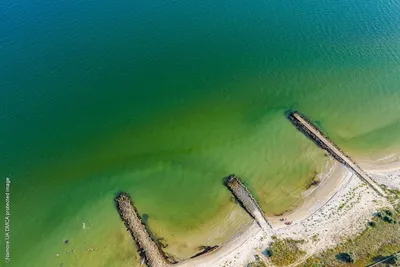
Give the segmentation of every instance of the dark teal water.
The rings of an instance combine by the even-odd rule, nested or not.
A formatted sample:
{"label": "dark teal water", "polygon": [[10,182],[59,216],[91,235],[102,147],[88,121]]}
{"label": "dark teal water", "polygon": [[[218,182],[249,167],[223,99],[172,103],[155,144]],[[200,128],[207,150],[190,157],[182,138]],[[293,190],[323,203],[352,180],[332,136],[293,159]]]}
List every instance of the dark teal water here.
{"label": "dark teal water", "polygon": [[[186,255],[194,251],[195,245],[187,240],[203,229],[209,220],[217,220],[229,211],[229,195],[220,180],[229,173],[239,174],[250,186],[268,214],[282,212],[296,201],[315,173],[321,171],[324,165],[322,153],[294,130],[283,114],[288,109],[298,109],[320,123],[325,132],[352,155],[362,157],[398,151],[400,141],[400,1],[286,1],[224,1],[219,3],[186,1],[3,1],[0,5],[0,148],[0,176],[12,178],[12,266],[75,266],[128,266],[134,249],[113,207],[112,197],[120,190],[130,192],[140,211],[149,215],[149,222],[155,232],[171,243],[180,244],[181,250],[172,253]],[[61,241],[66,238],[72,239],[69,248]]]}

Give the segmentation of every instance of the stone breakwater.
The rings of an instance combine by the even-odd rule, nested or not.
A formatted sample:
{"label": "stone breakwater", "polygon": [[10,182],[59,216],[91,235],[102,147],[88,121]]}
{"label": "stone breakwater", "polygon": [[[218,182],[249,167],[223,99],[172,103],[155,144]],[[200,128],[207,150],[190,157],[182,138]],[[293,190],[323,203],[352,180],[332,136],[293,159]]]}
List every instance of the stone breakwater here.
{"label": "stone breakwater", "polygon": [[139,254],[146,264],[147,266],[154,267],[187,267],[198,266],[202,259],[217,251],[221,247],[217,246],[205,246],[202,251],[188,259],[178,262],[167,256],[162,249],[159,243],[155,241],[150,233],[132,202],[131,198],[127,193],[120,192],[115,199],[116,207],[121,218],[136,244]]}
{"label": "stone breakwater", "polygon": [[337,146],[331,141],[313,124],[303,115],[295,111],[287,113],[288,118],[296,128],[313,141],[321,148],[325,150],[334,158],[338,161],[346,166],[350,169],[363,181],[373,189],[381,196],[386,196],[386,193],[373,181],[371,177],[366,174],[358,165]]}
{"label": "stone breakwater", "polygon": [[162,267],[171,266],[172,264],[166,260],[167,258],[161,249],[154,240],[152,240],[151,236],[142,222],[142,220],[138,212],[135,208],[133,204],[129,195],[125,193],[120,193],[115,199],[117,207],[118,212],[122,220],[129,231],[137,246],[140,255],[145,261],[148,266],[155,267]]}
{"label": "stone breakwater", "polygon": [[241,205],[256,221],[265,232],[269,233],[272,229],[263,212],[257,202],[244,184],[240,180],[237,176],[231,175],[225,179],[225,184],[235,197]]}

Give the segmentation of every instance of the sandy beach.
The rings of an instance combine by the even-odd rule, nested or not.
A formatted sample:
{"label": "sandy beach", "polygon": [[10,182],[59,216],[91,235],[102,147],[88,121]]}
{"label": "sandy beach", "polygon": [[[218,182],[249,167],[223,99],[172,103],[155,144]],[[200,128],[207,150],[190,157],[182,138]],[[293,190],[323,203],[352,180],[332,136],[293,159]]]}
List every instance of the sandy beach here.
{"label": "sandy beach", "polygon": [[[302,260],[313,254],[335,246],[341,241],[362,231],[376,210],[385,207],[390,207],[391,203],[362,181],[351,171],[338,162],[328,159],[327,163],[329,167],[326,172],[319,174],[320,183],[303,193],[304,198],[296,208],[281,216],[267,218],[273,228],[267,235],[255,222],[244,232],[224,243],[215,251],[197,258],[181,262],[176,266],[244,266],[248,263],[255,260],[255,255],[260,256],[269,266],[273,266],[261,252],[267,248],[272,240],[269,236],[273,235],[279,238],[286,238],[301,239],[306,241],[301,247],[308,254]],[[400,189],[400,161],[398,156],[391,155],[382,160],[359,162],[360,166],[379,184],[383,184],[390,188]],[[288,226],[279,220],[282,216],[293,223]]]}

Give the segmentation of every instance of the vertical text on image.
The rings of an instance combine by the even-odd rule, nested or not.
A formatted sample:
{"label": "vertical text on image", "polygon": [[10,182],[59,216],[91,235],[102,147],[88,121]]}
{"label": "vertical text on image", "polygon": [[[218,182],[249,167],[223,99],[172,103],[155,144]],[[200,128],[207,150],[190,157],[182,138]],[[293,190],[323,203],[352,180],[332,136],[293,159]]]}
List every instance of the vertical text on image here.
{"label": "vertical text on image", "polygon": [[10,205],[11,194],[11,190],[10,192],[11,186],[11,180],[8,176],[5,181],[5,229],[4,227],[5,233],[5,262],[8,263],[10,262],[10,220],[11,214],[10,209],[11,203]]}

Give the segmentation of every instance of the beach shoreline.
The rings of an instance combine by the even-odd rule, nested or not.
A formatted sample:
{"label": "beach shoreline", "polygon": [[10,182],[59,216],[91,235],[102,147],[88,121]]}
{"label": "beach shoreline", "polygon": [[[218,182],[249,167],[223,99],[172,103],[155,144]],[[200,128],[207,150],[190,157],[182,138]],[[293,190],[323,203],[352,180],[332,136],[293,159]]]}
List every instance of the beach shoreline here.
{"label": "beach shoreline", "polygon": [[[302,260],[314,254],[333,247],[344,238],[353,236],[363,231],[376,210],[393,205],[387,199],[381,196],[363,182],[351,171],[336,161],[328,160],[329,167],[326,172],[319,174],[320,181],[318,185],[303,192],[303,198],[300,204],[293,209],[279,216],[268,216],[267,219],[273,228],[272,232],[278,238],[288,238],[306,240],[302,247],[306,252],[306,256]],[[220,245],[218,249],[200,257],[178,263],[178,266],[242,266],[254,260],[256,255],[266,260],[262,253],[271,243],[272,239],[265,235],[255,222],[247,230]],[[394,189],[400,189],[400,160],[394,160],[394,155],[383,160],[371,161],[360,161],[359,163],[372,178],[378,183]],[[292,221],[292,225],[286,225],[278,219],[285,217],[287,221]]]}

